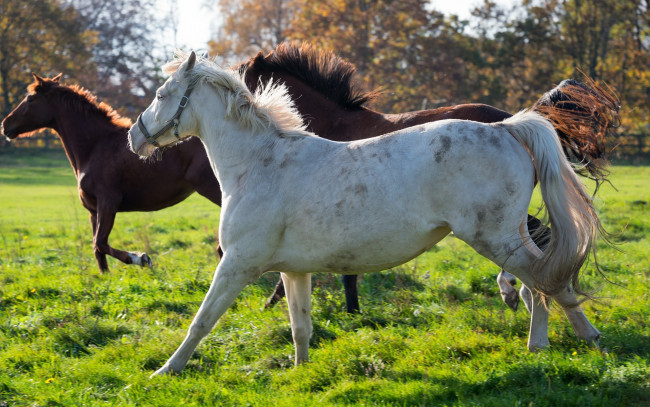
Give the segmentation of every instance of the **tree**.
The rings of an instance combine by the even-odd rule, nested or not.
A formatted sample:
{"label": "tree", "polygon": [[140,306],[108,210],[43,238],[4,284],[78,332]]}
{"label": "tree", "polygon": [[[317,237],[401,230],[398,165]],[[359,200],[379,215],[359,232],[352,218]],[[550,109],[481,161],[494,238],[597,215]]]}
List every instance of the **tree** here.
{"label": "tree", "polygon": [[78,81],[111,104],[122,113],[133,117],[147,106],[161,79],[159,67],[170,54],[171,50],[165,49],[161,39],[155,34],[165,32],[165,27],[172,27],[179,22],[173,20],[171,15],[157,17],[151,13],[158,7],[156,0],[66,0],[78,11],[83,29],[97,33],[97,39],[92,48],[92,59],[97,69],[74,76]]}
{"label": "tree", "polygon": [[536,4],[531,1],[525,1],[508,9],[501,7],[489,0],[485,0],[483,5],[473,10],[473,28],[477,34],[473,40],[475,49],[478,54],[469,60],[465,72],[473,87],[483,93],[470,96],[470,100],[479,101],[498,106],[509,111],[516,111],[531,105],[540,95],[562,80],[561,64],[562,58],[558,25],[554,11],[558,7],[557,0],[550,0],[542,4]]}
{"label": "tree", "polygon": [[[297,0],[216,0],[223,23],[216,35],[217,39],[209,42],[211,56],[218,55],[234,62],[256,53],[262,49],[271,49],[281,42],[287,39],[286,30],[290,25],[297,7]],[[212,4],[215,0],[206,2],[206,4]]]}
{"label": "tree", "polygon": [[647,107],[650,103],[650,52],[648,0],[523,0],[509,8],[499,7],[495,1],[487,0],[473,11],[471,19],[466,21],[436,12],[426,0],[278,0],[268,1],[246,0],[218,0],[225,20],[213,44],[213,52],[237,57],[230,62],[245,60],[261,50],[269,50],[283,40],[305,40],[332,51],[356,65],[361,80],[368,89],[382,88],[386,90],[374,106],[384,111],[401,111],[427,107],[474,102],[487,103],[513,112],[529,106],[544,93],[566,78],[581,79],[581,71],[612,86],[621,96],[623,103],[623,127],[628,131],[650,131],[650,119]]}
{"label": "tree", "polygon": [[603,0],[563,0],[561,13],[558,17],[561,22],[567,60],[566,71],[574,71],[579,68],[583,70],[592,77],[604,80],[614,87],[619,93],[622,99],[624,112],[622,125],[625,130],[633,132],[650,132],[650,114],[648,110],[650,103],[650,39],[649,2],[641,0],[622,0],[614,2]]}
{"label": "tree", "polygon": [[0,110],[3,116],[10,112],[18,101],[23,97],[26,85],[31,81],[30,71],[47,75],[62,72],[76,73],[94,69],[90,54],[91,47],[96,43],[96,34],[92,31],[83,29],[77,11],[69,6],[63,6],[59,0],[24,0],[19,2],[14,0],[0,0]]}
{"label": "tree", "polygon": [[338,54],[356,65],[360,78],[368,89],[380,88],[386,90],[381,98],[376,101],[376,107],[385,111],[403,111],[447,102],[455,97],[454,87],[454,65],[458,56],[454,50],[460,34],[440,13],[430,9],[428,1],[420,0],[361,0],[353,1],[321,0],[311,1],[303,0],[291,28],[287,30],[292,39],[311,41]]}

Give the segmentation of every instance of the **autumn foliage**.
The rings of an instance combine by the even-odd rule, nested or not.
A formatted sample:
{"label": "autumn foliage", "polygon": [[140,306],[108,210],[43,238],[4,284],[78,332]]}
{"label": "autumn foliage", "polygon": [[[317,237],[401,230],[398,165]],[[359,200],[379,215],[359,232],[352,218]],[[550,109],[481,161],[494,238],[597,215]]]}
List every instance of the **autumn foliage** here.
{"label": "autumn foliage", "polygon": [[633,0],[610,1],[606,0],[523,0],[511,8],[504,8],[489,0],[477,1],[470,20],[466,21],[436,11],[436,1],[414,0],[216,0],[224,24],[211,43],[211,51],[227,57],[232,61],[245,59],[260,49],[269,49],[283,41],[307,41],[334,52],[357,65],[359,80],[369,89],[381,88],[384,92],[373,107],[386,112],[395,112],[470,102],[486,103],[514,112],[529,106],[542,94],[566,78],[584,79],[581,72],[598,81],[606,83],[620,95],[623,106],[621,132],[649,132],[650,78],[650,27],[647,1]]}
{"label": "autumn foliage", "polygon": [[[229,64],[237,64],[284,41],[306,41],[335,53],[356,65],[358,82],[366,89],[383,91],[371,107],[386,112],[398,112],[472,102],[482,102],[513,112],[529,106],[542,94],[567,78],[583,79],[581,72],[614,90],[620,97],[622,105],[620,133],[650,134],[650,32],[648,0],[521,0],[508,8],[488,0],[477,0],[468,21],[436,10],[437,1],[419,0],[203,0],[204,10],[221,23],[205,46],[212,55],[219,55]],[[135,117],[147,104],[160,80],[160,66],[172,51],[161,39],[168,37],[178,23],[176,16],[184,2],[169,0],[170,10],[155,0],[0,0],[0,111],[4,117],[21,99],[32,72],[51,76],[63,71],[65,80],[83,85],[126,116]]]}

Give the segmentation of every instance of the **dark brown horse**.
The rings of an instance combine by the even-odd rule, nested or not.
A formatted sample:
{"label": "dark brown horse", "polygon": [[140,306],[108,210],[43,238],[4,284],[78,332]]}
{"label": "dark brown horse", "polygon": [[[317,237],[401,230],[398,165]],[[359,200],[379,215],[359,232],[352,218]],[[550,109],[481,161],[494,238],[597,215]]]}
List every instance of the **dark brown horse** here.
{"label": "dark brown horse", "polygon": [[[254,89],[258,84],[273,80],[285,83],[299,110],[309,125],[309,130],[322,137],[338,141],[350,141],[362,133],[367,137],[376,136],[419,124],[445,119],[464,119],[488,123],[501,121],[511,116],[508,112],[483,104],[467,104],[396,114],[383,114],[367,108],[365,104],[377,96],[377,92],[364,92],[352,82],[356,67],[331,53],[323,51],[307,44],[283,43],[267,54],[261,53],[239,68],[246,71],[246,79],[249,89]],[[532,107],[553,123],[563,144],[567,156],[573,161],[585,165],[580,174],[595,179],[598,184],[606,179],[607,173],[604,167],[604,139],[609,130],[618,123],[619,101],[611,92],[600,87],[588,79],[586,84],[571,80],[566,80],[540,98]],[[356,275],[343,276],[348,313],[359,311]],[[542,228],[539,220],[529,215],[528,227],[536,243],[542,247],[550,230]],[[503,299],[515,310],[519,298],[512,286],[515,277],[508,274],[500,282],[502,292],[510,286]],[[284,295],[281,278],[266,306],[271,306]]]}
{"label": "dark brown horse", "polygon": [[9,139],[44,128],[51,128],[58,133],[78,182],[79,196],[83,205],[90,213],[90,220],[93,232],[94,255],[102,272],[108,270],[107,254],[127,264],[150,265],[151,261],[147,253],[136,253],[115,249],[109,245],[108,240],[117,212],[138,211],[154,211],[177,204],[196,191],[216,204],[221,205],[221,190],[207,159],[204,147],[198,139],[191,139],[175,148],[164,153],[159,161],[145,162],[127,149],[127,132],[131,124],[130,120],[119,116],[110,106],[98,102],[90,92],[76,86],[66,86],[59,83],[60,75],[47,80],[34,74],[35,81],[28,87],[28,95],[2,122],[1,132]]}

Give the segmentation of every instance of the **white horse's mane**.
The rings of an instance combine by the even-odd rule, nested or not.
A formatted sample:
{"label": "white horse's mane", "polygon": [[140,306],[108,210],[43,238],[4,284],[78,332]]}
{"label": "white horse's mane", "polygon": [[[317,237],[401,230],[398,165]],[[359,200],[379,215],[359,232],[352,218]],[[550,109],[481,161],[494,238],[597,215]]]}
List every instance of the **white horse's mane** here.
{"label": "white horse's mane", "polygon": [[[226,116],[235,119],[243,127],[256,130],[271,129],[276,130],[281,133],[305,132],[306,126],[284,84],[269,82],[264,86],[259,86],[254,94],[249,91],[244,80],[244,74],[232,69],[221,67],[211,59],[197,56],[195,66],[189,71],[190,83],[196,86],[202,82],[212,85],[221,97],[226,107]],[[188,54],[176,51],[174,59],[163,66],[163,73],[170,75],[178,71],[183,62],[187,60]]]}

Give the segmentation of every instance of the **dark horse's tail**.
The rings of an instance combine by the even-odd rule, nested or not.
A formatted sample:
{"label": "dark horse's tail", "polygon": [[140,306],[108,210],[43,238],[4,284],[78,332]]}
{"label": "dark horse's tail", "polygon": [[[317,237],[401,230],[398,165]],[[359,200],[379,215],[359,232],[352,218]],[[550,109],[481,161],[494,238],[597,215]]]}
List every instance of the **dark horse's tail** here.
{"label": "dark horse's tail", "polygon": [[609,171],[605,168],[608,164],[606,154],[605,137],[615,128],[619,125],[620,100],[609,87],[597,85],[593,80],[587,77],[584,83],[570,79],[564,80],[556,87],[542,96],[531,109],[542,115],[553,124],[562,144],[563,149],[569,160],[584,166],[575,170],[578,174],[593,179],[596,183],[596,192],[601,183],[606,182]]}

